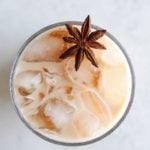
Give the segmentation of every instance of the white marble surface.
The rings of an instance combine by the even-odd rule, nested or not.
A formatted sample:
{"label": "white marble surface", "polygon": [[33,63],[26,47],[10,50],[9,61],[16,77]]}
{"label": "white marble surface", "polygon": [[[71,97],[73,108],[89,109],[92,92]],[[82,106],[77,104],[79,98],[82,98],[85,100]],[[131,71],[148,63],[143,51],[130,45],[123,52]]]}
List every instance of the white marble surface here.
{"label": "white marble surface", "polygon": [[[100,149],[107,150],[115,150],[119,149],[124,150],[150,150],[150,73],[150,0],[79,0],[81,1],[73,0],[0,0],[0,150],[30,150],[34,149],[39,150],[68,150],[72,149],[87,150],[96,150]],[[77,148],[60,146],[49,143],[41,139],[35,135],[25,127],[16,114],[12,105],[9,93],[8,81],[10,69],[13,59],[13,58],[21,45],[29,36],[41,28],[45,26],[56,22],[68,20],[83,20],[87,14],[91,15],[93,23],[107,29],[119,39],[126,49],[132,61],[134,67],[136,78],[136,92],[132,108],[128,116],[121,126],[112,134],[103,140],[94,144]]]}

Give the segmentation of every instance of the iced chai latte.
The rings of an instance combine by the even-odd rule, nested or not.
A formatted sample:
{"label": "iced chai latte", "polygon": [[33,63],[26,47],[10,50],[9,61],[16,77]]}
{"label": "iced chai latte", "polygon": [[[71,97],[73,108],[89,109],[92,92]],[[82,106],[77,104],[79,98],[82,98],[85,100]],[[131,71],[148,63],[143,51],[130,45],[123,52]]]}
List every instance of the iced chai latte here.
{"label": "iced chai latte", "polygon": [[[93,38],[96,42],[102,44],[98,46],[95,45],[84,43],[84,47],[75,37],[73,42],[73,32],[70,36],[71,31],[68,31],[65,25],[57,25],[46,30],[35,37],[25,46],[16,64],[13,77],[14,99],[17,109],[25,122],[35,131],[48,139],[64,143],[83,143],[97,138],[103,135],[112,129],[118,122],[124,114],[126,110],[130,100],[132,85],[131,72],[126,58],[119,47],[107,34],[100,33],[104,35],[98,35],[95,39],[91,36],[88,41]],[[70,53],[66,54],[64,53],[71,47],[75,46],[77,45],[81,48],[75,48],[74,52],[70,50]],[[83,48],[89,48],[92,52],[90,56],[87,52],[82,53],[81,47]],[[72,25],[78,28],[77,32],[81,30],[81,25]],[[95,31],[94,27],[88,34]],[[63,39],[63,37],[72,37],[69,39]],[[81,36],[82,32],[75,36]],[[86,24],[90,23],[86,19]]]}

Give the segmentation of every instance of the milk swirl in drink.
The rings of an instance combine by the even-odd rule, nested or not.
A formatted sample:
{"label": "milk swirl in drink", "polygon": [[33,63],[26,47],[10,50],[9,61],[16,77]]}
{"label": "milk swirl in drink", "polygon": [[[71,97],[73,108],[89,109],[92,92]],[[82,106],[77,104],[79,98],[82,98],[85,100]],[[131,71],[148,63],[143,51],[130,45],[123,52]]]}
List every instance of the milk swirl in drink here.
{"label": "milk swirl in drink", "polygon": [[119,121],[126,109],[130,98],[132,85],[131,78],[131,73],[126,58],[120,49],[111,38],[105,35],[100,39],[98,41],[104,45],[108,49],[104,51],[97,49],[93,51],[98,62],[99,68],[94,67],[85,57],[78,71],[75,71],[74,66],[74,56],[63,60],[59,59],[60,54],[72,45],[63,41],[62,37],[69,35],[64,25],[48,30],[42,33],[32,40],[25,48],[18,61],[15,71],[14,81],[15,95],[15,102],[20,112],[28,124],[36,131],[48,138],[63,142],[72,142],[72,143],[88,141],[100,136],[104,134],[108,131]]}

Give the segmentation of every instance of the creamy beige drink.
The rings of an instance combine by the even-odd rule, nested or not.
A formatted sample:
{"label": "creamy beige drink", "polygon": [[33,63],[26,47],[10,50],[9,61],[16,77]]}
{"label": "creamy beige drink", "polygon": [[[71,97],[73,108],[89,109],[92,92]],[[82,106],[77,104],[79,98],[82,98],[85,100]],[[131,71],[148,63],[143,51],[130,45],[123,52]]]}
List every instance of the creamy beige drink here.
{"label": "creamy beige drink", "polygon": [[108,49],[104,50],[93,50],[99,66],[98,68],[94,67],[85,57],[78,71],[75,71],[74,64],[74,56],[63,59],[59,58],[60,54],[72,45],[63,41],[62,37],[69,35],[64,25],[48,30],[34,38],[25,48],[18,61],[15,71],[14,79],[15,97],[15,101],[20,112],[23,116],[25,120],[33,129],[46,137],[57,141],[69,143],[75,143],[88,141],[96,138],[104,134],[114,126],[123,115],[127,107],[130,98],[132,85],[130,68],[129,68],[128,63],[124,55],[120,49],[115,43],[115,42],[106,35],[98,40],[101,43]]}

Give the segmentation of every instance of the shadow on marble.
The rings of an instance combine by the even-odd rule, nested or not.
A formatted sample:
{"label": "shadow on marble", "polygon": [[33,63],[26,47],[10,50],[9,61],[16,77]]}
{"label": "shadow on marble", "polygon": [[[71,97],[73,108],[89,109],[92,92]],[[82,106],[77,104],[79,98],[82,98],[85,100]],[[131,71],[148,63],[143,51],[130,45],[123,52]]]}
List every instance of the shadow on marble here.
{"label": "shadow on marble", "polygon": [[11,65],[9,60],[6,60],[3,64],[3,66],[1,66],[0,73],[0,102],[5,102],[5,101],[7,102],[11,100],[9,92],[9,78]]}

